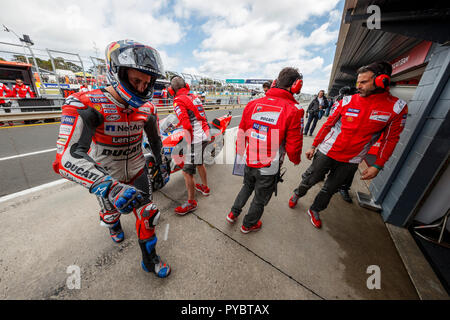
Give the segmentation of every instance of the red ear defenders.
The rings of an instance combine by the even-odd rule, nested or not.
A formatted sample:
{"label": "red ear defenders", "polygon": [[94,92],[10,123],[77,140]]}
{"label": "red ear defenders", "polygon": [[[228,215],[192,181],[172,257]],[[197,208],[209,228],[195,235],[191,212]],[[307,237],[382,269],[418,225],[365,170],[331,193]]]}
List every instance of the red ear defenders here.
{"label": "red ear defenders", "polygon": [[375,82],[374,80],[375,87],[385,89],[390,86],[390,78],[388,75],[384,74],[380,74],[375,77]]}
{"label": "red ear defenders", "polygon": [[[300,92],[303,84],[303,80],[301,79],[297,79],[292,85],[290,88],[290,92],[293,94],[296,94]],[[276,81],[275,79],[272,83],[271,88],[277,87],[276,86]]]}
{"label": "red ear defenders", "polygon": [[297,79],[293,84],[290,89],[290,90],[292,94],[296,94],[300,92],[303,84],[303,80],[301,79]]}
{"label": "red ear defenders", "polygon": [[[171,86],[168,87],[168,92],[171,96],[175,96],[176,93],[175,92]],[[190,91],[190,87],[188,83],[185,83],[185,88],[189,91]]]}

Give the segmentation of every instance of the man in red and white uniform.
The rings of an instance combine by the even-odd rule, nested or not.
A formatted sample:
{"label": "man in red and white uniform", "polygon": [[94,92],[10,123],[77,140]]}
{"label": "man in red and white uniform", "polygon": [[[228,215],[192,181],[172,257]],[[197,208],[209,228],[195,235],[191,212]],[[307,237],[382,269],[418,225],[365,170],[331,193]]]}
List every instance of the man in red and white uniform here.
{"label": "man in red and white uniform", "polygon": [[27,98],[27,95],[32,98],[35,97],[35,93],[33,92],[29,86],[24,84],[22,79],[16,79],[16,84],[12,86],[11,95],[9,96],[14,97]]}
{"label": "man in red and white uniform", "polygon": [[[175,214],[184,215],[197,209],[197,202],[195,199],[195,190],[197,190],[207,197],[210,193],[210,189],[207,185],[207,176],[206,169],[203,163],[203,153],[210,139],[209,125],[200,99],[195,95],[189,93],[190,89],[189,86],[182,77],[176,76],[171,80],[171,85],[168,90],[170,94],[174,97],[173,107],[181,125],[186,132],[185,138],[187,143],[187,147],[183,169],[183,174],[188,194],[188,200],[183,204],[175,209]],[[203,184],[196,184],[194,177],[197,168]]]}
{"label": "man in red and white uniform", "polygon": [[393,152],[405,124],[408,110],[406,102],[389,94],[389,84],[392,67],[388,62],[375,62],[358,70],[357,86],[359,93],[351,96],[344,96],[322,127],[316,137],[311,148],[305,153],[308,159],[314,158],[313,162],[302,176],[302,180],[298,188],[294,190],[294,194],[289,201],[290,208],[295,207],[299,198],[305,195],[308,190],[328,174],[327,180],[308,211],[312,224],[318,228],[322,227],[319,212],[326,209],[332,196],[345,181],[347,177],[355,171],[358,165],[362,161],[373,144],[383,135],[379,152],[375,163],[362,173],[362,180],[374,178],[382,168]]}
{"label": "man in red and white uniform", "polygon": [[83,83],[80,87],[79,92],[88,92],[89,90]]}
{"label": "man in red and white uniform", "polygon": [[167,106],[168,104],[168,91],[166,87],[165,86],[162,90],[161,95],[162,100],[162,104],[163,106]]}
{"label": "man in red and white uniform", "polygon": [[[6,97],[10,96],[11,92],[11,91],[7,86],[0,82],[0,97]],[[1,99],[0,100],[0,106],[3,107],[5,106],[5,100]],[[5,109],[6,114],[12,111],[9,109]]]}
{"label": "man in red and white uniform", "polygon": [[[0,98],[3,97],[7,97],[11,95],[11,91],[7,86],[0,82]],[[11,103],[6,101],[2,99],[0,99],[0,107],[3,108],[4,108],[5,113],[9,113],[11,112],[11,108],[10,110]],[[13,125],[13,122],[9,122],[9,125]],[[1,122],[0,121],[0,125],[2,125],[5,123]]]}
{"label": "man in red and white uniform", "polygon": [[275,86],[267,91],[265,97],[254,100],[248,103],[243,112],[237,135],[236,148],[237,156],[241,158],[246,157],[246,163],[244,171],[244,183],[227,217],[227,222],[234,223],[239,215],[251,194],[255,191],[255,195],[241,227],[241,232],[246,233],[259,230],[262,225],[261,218],[265,207],[268,203],[274,191],[279,180],[279,171],[286,152],[291,161],[296,165],[300,164],[303,139],[302,135],[304,110],[298,104],[293,95],[300,92],[302,84],[302,77],[298,70],[293,68],[283,68],[279,74]]}
{"label": "man in red and white uniform", "polygon": [[161,214],[151,199],[151,192],[142,145],[143,132],[145,132],[157,166],[161,161],[161,152],[162,144],[158,129],[156,108],[149,102],[153,95],[154,85],[157,78],[164,76],[164,72],[158,52],[152,48],[130,40],[113,42],[107,48],[106,57],[110,86],[102,90],[75,93],[67,98],[63,107],[60,129],[57,144],[57,154],[53,167],[55,171],[65,178],[81,184],[98,197],[101,209],[100,214],[101,224],[108,227],[113,241],[120,242],[125,238],[119,219],[121,215],[133,212],[136,218],[136,229],[142,254],[142,268],[148,272],[153,272],[159,277],[163,278],[169,276],[171,270],[170,266],[162,261],[156,253],[155,247],[158,242],[154,231]]}

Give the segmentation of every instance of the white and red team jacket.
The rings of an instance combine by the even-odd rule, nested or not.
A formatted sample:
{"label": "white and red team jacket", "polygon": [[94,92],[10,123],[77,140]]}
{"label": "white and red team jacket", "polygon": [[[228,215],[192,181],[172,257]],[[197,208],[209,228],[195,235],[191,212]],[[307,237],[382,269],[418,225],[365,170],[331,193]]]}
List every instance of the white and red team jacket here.
{"label": "white and red team jacket", "polygon": [[99,89],[87,92],[78,92],[68,97],[62,109],[61,123],[57,143],[56,161],[52,164],[54,171],[65,178],[76,182],[88,188],[97,180],[108,174],[123,183],[130,183],[142,173],[145,163],[142,145],[143,132],[147,135],[150,146],[157,162],[161,162],[161,153],[162,143],[159,134],[158,119],[154,105],[149,102],[137,109],[122,105],[117,101],[105,90]]}
{"label": "white and red team jacket", "polygon": [[270,166],[272,162],[280,160],[286,152],[290,160],[295,164],[300,164],[303,140],[303,121],[304,111],[289,91],[277,88],[270,88],[264,97],[250,101],[244,109],[237,135],[236,148],[237,155],[246,155],[246,162],[247,166],[255,168],[261,168]]}
{"label": "white and red team jacket", "polygon": [[28,85],[23,84],[22,86],[14,85],[13,86],[11,92],[11,96],[14,97],[26,98],[28,93],[31,98],[35,97],[35,95],[34,93]]}
{"label": "white and red team jacket", "polygon": [[408,109],[406,102],[398,98],[393,96],[388,92],[384,92],[379,94],[373,94],[366,97],[362,97],[358,94],[350,96],[345,96],[338,104],[333,106],[332,113],[322,127],[316,136],[312,145],[316,147],[320,152],[337,161],[351,163],[360,163],[365,157],[370,148],[380,137],[383,134],[380,144],[380,148],[376,160],[374,164],[382,168],[393,152],[405,125]]}
{"label": "white and red team jacket", "polygon": [[[11,92],[11,91],[7,86],[0,82],[0,97],[6,97],[10,96]],[[1,99],[0,98],[0,103],[5,103],[5,101]]]}
{"label": "white and red team jacket", "polygon": [[187,141],[190,143],[195,144],[210,140],[209,126],[201,100],[195,95],[189,94],[189,90],[185,88],[181,88],[176,93],[173,104],[174,110],[183,128],[189,132],[191,136],[191,141]]}

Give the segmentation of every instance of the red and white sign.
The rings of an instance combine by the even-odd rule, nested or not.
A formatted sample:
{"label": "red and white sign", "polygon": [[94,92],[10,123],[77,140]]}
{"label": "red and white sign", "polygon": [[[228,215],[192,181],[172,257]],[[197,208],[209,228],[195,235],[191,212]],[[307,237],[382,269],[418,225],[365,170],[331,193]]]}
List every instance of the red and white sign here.
{"label": "red and white sign", "polygon": [[392,72],[392,76],[403,71],[419,65],[424,62],[430,48],[433,42],[428,41],[424,41],[412,49],[408,52],[393,60],[391,63],[393,69]]}

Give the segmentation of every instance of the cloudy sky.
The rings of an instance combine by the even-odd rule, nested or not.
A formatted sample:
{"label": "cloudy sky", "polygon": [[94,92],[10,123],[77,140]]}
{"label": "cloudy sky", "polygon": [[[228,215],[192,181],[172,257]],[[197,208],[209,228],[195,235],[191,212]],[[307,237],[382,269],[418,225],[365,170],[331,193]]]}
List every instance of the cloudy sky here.
{"label": "cloudy sky", "polygon": [[[114,40],[133,39],[152,46],[159,50],[167,70],[208,76],[220,79],[237,78],[275,78],[282,67],[289,66],[298,67],[304,76],[304,93],[315,93],[321,88],[327,89],[344,4],[343,0],[190,0],[133,0],[121,1],[91,0],[63,1],[2,1],[0,22],[20,35],[29,34],[36,48],[75,52],[85,57],[96,56],[94,46],[98,47],[98,55],[103,56],[106,45]],[[0,31],[0,41],[18,43],[17,37],[11,33]]]}

